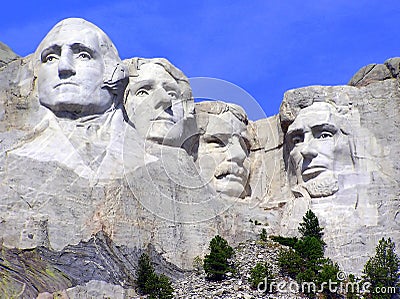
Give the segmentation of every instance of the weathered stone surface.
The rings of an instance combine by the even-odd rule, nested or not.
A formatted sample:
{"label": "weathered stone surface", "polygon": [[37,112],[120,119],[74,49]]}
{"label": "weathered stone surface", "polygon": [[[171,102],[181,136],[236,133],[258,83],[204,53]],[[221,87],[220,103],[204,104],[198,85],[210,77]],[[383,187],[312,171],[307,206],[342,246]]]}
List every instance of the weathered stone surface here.
{"label": "weathered stone surface", "polygon": [[398,78],[400,70],[400,57],[395,57],[387,60],[382,64],[370,64],[361,68],[351,79],[347,85],[354,86],[365,86],[371,83],[379,81],[383,81],[387,79]]}
{"label": "weathered stone surface", "polygon": [[14,60],[18,59],[18,55],[13,52],[8,46],[3,43],[0,42],[0,68]]}
{"label": "weathered stone surface", "polygon": [[37,296],[37,299],[50,299],[57,298],[61,299],[80,298],[105,298],[126,299],[137,298],[136,293],[134,289],[127,289],[120,286],[109,283],[102,281],[92,280],[82,285],[79,285],[75,287],[69,288],[52,293],[47,292],[41,293]]}

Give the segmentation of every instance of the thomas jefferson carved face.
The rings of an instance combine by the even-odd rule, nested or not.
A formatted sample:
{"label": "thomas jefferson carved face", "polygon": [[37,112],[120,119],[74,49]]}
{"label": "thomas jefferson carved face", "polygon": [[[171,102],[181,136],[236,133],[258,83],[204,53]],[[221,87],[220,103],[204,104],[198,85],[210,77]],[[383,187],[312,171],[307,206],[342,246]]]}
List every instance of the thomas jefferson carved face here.
{"label": "thomas jefferson carved face", "polygon": [[200,136],[198,154],[198,162],[203,178],[212,183],[216,191],[231,197],[245,197],[245,190],[249,176],[249,171],[250,165],[248,157],[248,144],[246,136],[246,125],[243,121],[238,119],[232,112],[228,111],[219,114],[208,114],[208,122],[203,134]]}
{"label": "thomas jefferson carved face", "polygon": [[308,190],[312,197],[317,197],[330,195],[337,191],[337,172],[343,169],[346,164],[350,163],[351,154],[350,153],[348,137],[341,129],[343,118],[341,118],[333,105],[321,102],[316,102],[310,106],[301,110],[293,123],[289,126],[286,138],[290,148],[290,166],[292,170],[291,175],[296,177],[295,181],[299,184],[303,184]]}
{"label": "thomas jefferson carved face", "polygon": [[127,112],[135,127],[139,133],[144,139],[158,143],[174,146],[180,146],[180,140],[182,135],[184,122],[184,109],[181,89],[176,80],[160,64],[152,63],[146,63],[141,65],[137,72],[137,77],[132,77],[129,86],[129,94],[126,106]]}
{"label": "thomas jefferson carved face", "polygon": [[105,70],[106,65],[101,47],[102,42],[99,38],[104,34],[104,40],[108,40],[104,33],[92,24],[80,19],[66,19],[54,27],[42,42],[37,51],[39,63],[37,76],[39,99],[40,103],[50,109],[57,115],[61,115],[66,114],[76,116],[81,116],[104,113],[112,104],[114,98],[108,89],[103,87]]}

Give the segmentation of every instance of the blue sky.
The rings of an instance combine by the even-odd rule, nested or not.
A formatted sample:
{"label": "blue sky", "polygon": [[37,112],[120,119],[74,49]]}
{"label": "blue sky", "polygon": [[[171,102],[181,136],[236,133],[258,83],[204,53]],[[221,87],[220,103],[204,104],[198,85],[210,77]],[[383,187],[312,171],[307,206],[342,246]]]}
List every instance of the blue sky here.
{"label": "blue sky", "polygon": [[109,1],[97,0],[81,1],[71,0],[54,2],[48,1],[8,1],[1,4],[3,13],[0,19],[0,40],[10,46],[17,54],[24,56],[33,52],[43,37],[59,20],[69,17],[82,17],[100,27],[110,36],[123,59],[137,56],[146,57],[166,57],[189,77],[211,77],[225,80],[243,89],[250,97],[243,99],[241,104],[248,112],[251,119],[260,118],[260,111],[254,111],[254,103],[249,103],[249,98],[255,99],[267,116],[277,114],[285,90],[312,85],[337,85],[346,84],[355,72],[363,66],[372,63],[383,63],[387,58],[400,56],[400,40],[399,36],[400,0],[344,0],[297,1],[293,0],[225,1]]}

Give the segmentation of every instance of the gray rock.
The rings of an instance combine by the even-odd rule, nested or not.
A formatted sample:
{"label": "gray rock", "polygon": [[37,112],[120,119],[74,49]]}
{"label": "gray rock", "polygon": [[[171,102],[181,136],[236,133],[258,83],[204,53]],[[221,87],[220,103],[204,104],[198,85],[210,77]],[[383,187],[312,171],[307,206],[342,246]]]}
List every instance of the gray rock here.
{"label": "gray rock", "polygon": [[0,43],[0,68],[4,66],[12,61],[17,59],[19,56],[12,51],[8,46],[1,42]]}
{"label": "gray rock", "polygon": [[386,80],[387,79],[393,78],[391,71],[388,68],[386,64],[371,64],[361,68],[351,79],[348,84],[348,85],[353,86],[365,86],[373,82]]}

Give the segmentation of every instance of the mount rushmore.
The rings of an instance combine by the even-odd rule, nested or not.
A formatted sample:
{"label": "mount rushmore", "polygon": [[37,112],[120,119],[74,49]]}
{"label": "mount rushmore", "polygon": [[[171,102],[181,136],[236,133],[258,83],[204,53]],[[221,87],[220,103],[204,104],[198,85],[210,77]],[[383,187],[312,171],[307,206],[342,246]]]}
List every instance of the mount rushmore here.
{"label": "mount rushmore", "polygon": [[[218,233],[233,244],[256,238],[263,228],[268,234],[292,236],[297,234],[297,227],[308,208],[316,213],[325,232],[326,254],[347,271],[359,273],[381,237],[391,237],[399,247],[400,241],[399,197],[400,193],[400,83],[399,78],[400,58],[389,59],[383,64],[369,65],[357,72],[347,86],[312,86],[286,91],[278,115],[254,121],[248,119],[244,107],[220,101],[194,102],[190,82],[184,73],[164,58],[131,58],[122,61],[113,43],[100,28],[82,19],[71,18],[61,21],[51,29],[33,54],[19,59],[9,48],[3,46],[0,73],[0,236],[3,248],[33,249],[39,247],[43,258],[71,247],[102,240],[113,248],[124,248],[124,258],[129,260],[129,254],[150,247],[170,269],[191,269],[195,256],[205,256],[210,239]],[[58,262],[68,271],[83,271],[73,255],[68,260]],[[124,286],[119,277],[107,281]],[[112,257],[119,256],[114,252],[108,253]]]}

